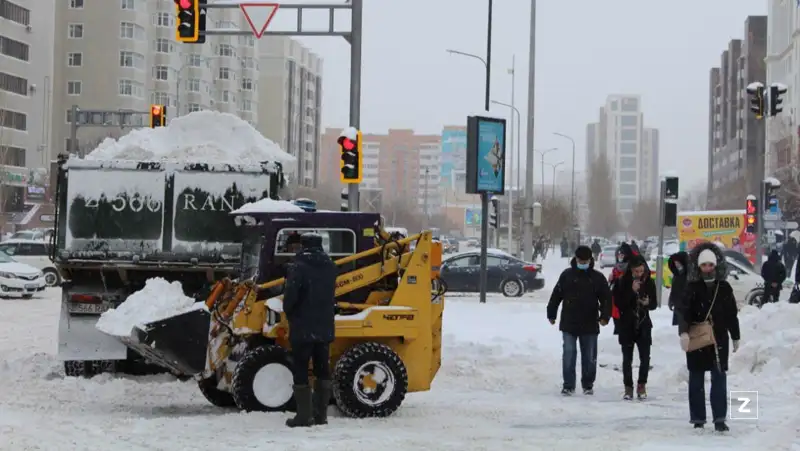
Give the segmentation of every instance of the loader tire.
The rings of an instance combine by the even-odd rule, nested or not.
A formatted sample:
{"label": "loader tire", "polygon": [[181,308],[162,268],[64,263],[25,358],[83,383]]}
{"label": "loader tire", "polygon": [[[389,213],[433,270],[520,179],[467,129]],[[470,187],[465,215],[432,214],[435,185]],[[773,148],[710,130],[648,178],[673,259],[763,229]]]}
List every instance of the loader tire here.
{"label": "loader tire", "polygon": [[236,404],[231,393],[218,389],[218,380],[213,376],[206,379],[202,379],[198,381],[198,388],[206,399],[213,405],[218,407],[227,408],[236,407]]}
{"label": "loader tire", "polygon": [[293,410],[295,405],[292,388],[293,383],[291,361],[288,353],[284,348],[274,345],[264,345],[248,351],[242,358],[237,365],[232,378],[231,393],[236,406],[240,409],[249,412],[254,411],[269,412]]}
{"label": "loader tire", "polygon": [[335,366],[333,374],[333,392],[336,403],[341,412],[347,416],[356,418],[377,417],[387,417],[394,413],[402,404],[408,389],[408,377],[407,370],[402,360],[388,345],[372,342],[358,344],[348,349],[339,359]]}

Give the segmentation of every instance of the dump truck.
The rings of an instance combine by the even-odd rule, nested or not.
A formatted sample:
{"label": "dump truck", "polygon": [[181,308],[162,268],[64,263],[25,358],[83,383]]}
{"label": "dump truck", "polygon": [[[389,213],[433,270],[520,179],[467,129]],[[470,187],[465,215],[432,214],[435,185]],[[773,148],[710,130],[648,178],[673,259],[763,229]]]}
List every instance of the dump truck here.
{"label": "dump truck", "polygon": [[98,161],[60,156],[57,161],[55,230],[51,257],[61,277],[62,299],[58,335],[58,358],[63,361],[67,376],[89,376],[101,372],[143,373],[153,369],[143,358],[118,341],[98,331],[95,326],[102,313],[123,303],[130,294],[142,288],[147,279],[158,277],[181,282],[187,296],[204,298],[216,281],[237,273],[241,263],[241,237],[229,213],[243,205],[267,197],[276,199],[285,182],[281,163],[265,162],[259,165],[201,164],[152,161]]}

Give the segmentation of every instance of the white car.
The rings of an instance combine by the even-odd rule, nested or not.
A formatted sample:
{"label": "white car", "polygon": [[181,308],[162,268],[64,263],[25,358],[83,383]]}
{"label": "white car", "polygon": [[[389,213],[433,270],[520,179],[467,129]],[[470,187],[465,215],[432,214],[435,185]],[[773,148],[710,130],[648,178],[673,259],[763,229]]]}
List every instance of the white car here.
{"label": "white car", "polygon": [[[735,298],[740,306],[747,305],[760,305],[763,292],[764,281],[761,275],[731,258],[729,256],[726,260],[729,272],[728,281],[733,289]],[[783,293],[790,292],[793,287],[792,278],[787,278],[783,285]]]}
{"label": "white car", "polygon": [[613,267],[616,263],[616,252],[619,246],[603,246],[600,254],[598,258],[598,264],[600,269],[608,267]]}
{"label": "white car", "polygon": [[12,257],[15,261],[32,266],[43,272],[47,286],[52,287],[58,286],[60,282],[60,275],[50,259],[49,254],[49,250],[50,244],[42,240],[10,239],[0,243],[0,250]]}
{"label": "white car", "polygon": [[44,275],[41,270],[30,265],[18,262],[5,253],[0,252],[0,297],[14,297],[31,298],[35,294],[42,291],[47,287]]}

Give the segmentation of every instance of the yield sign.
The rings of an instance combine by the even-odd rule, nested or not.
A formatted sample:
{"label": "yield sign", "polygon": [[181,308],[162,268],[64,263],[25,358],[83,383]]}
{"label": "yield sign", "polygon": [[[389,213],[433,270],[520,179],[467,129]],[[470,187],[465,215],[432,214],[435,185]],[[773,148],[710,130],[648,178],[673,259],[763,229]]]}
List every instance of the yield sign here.
{"label": "yield sign", "polygon": [[275,3],[240,3],[240,7],[253,32],[254,36],[258,39],[262,37],[268,26],[279,8],[279,4]]}

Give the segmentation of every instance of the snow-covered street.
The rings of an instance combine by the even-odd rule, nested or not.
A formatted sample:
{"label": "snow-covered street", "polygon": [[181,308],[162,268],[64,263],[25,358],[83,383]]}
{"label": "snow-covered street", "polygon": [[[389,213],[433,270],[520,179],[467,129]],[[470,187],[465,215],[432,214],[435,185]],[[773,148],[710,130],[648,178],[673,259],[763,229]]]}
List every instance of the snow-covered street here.
{"label": "snow-covered street", "polygon": [[349,450],[571,450],[672,450],[677,449],[800,450],[800,412],[797,408],[800,382],[800,305],[767,305],[762,312],[749,307],[741,313],[742,347],[732,357],[729,390],[759,391],[759,420],[730,420],[731,433],[720,437],[709,429],[697,433],[689,426],[684,358],[667,308],[655,311],[653,362],[648,401],[622,402],[622,375],[612,368],[621,361],[620,350],[609,326],[600,336],[598,377],[595,396],[561,397],[561,333],[545,319],[545,305],[554,281],[567,260],[552,257],[544,262],[547,288],[519,299],[490,296],[485,305],[477,303],[477,296],[452,294],[446,298],[443,365],[430,392],[410,395],[397,413],[390,418],[357,420],[333,416],[329,425],[305,430],[289,430],[283,425],[288,414],[231,412],[208,405],[193,382],[179,382],[168,376],[122,378],[105,375],[88,380],[64,377],[61,364],[54,358],[60,294],[55,289],[34,300],[0,300],[0,439],[1,450],[199,450],[204,449]]}

